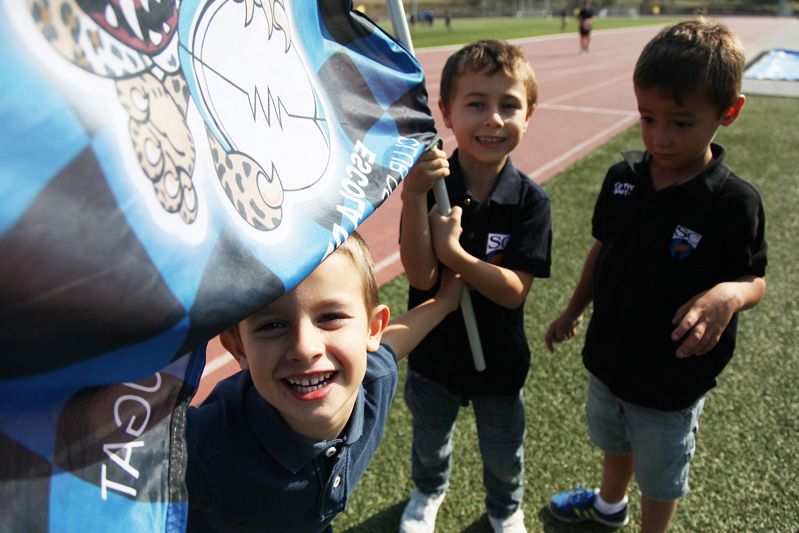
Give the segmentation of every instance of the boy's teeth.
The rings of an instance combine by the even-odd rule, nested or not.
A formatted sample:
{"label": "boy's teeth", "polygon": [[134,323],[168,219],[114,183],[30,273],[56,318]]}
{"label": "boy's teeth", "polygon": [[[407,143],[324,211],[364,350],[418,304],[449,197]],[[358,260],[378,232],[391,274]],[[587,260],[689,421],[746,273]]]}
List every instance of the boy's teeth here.
{"label": "boy's teeth", "polygon": [[317,374],[311,377],[307,378],[288,378],[286,379],[291,385],[303,387],[308,387],[315,386],[322,382],[329,380],[332,376],[334,372],[328,372],[321,374]]}

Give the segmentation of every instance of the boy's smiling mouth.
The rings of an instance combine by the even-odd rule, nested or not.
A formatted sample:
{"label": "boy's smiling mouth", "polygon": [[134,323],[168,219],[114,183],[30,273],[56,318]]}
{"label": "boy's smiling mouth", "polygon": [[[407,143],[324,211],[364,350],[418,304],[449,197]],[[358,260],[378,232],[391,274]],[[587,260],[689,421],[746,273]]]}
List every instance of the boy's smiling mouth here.
{"label": "boy's smiling mouth", "polygon": [[504,142],[504,137],[493,136],[477,136],[476,139],[479,142],[483,144],[496,144]]}
{"label": "boy's smiling mouth", "polygon": [[316,396],[313,393],[321,392],[331,384],[333,383],[339,371],[329,371],[299,376],[286,377],[282,381],[293,391],[303,396],[307,395]]}

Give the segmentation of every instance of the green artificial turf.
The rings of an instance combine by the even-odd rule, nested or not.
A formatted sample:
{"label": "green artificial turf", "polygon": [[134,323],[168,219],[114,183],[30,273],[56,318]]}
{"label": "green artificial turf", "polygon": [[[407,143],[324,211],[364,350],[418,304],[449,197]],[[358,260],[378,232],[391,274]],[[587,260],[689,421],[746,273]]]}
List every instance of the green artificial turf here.
{"label": "green artificial turf", "polygon": [[[719,379],[719,386],[709,393],[700,426],[697,453],[690,474],[691,491],[680,503],[671,532],[795,532],[799,523],[799,485],[793,483],[799,470],[799,363],[796,356],[799,345],[799,265],[797,254],[799,227],[799,166],[795,149],[799,131],[799,98],[750,97],[740,119],[731,127],[721,129],[717,140],[729,149],[729,166],[758,188],[765,202],[769,250],[768,289],[764,302],[741,316],[736,354]],[[581,482],[591,485],[599,482],[601,453],[589,443],[584,422],[585,372],[579,355],[585,329],[550,355],[542,344],[545,329],[569,298],[591,241],[590,218],[595,198],[607,167],[618,159],[621,151],[641,147],[637,126],[632,128],[570,167],[545,185],[553,206],[554,240],[552,278],[536,280],[526,304],[526,328],[533,355],[532,369],[524,387],[527,418],[525,520],[530,532],[607,531],[601,526],[561,524],[550,517],[545,505],[552,494]],[[402,396],[406,362],[400,362],[400,388],[389,416],[384,441],[350,500],[349,509],[334,521],[336,532],[395,532],[410,490],[410,418]],[[463,409],[459,417],[454,439],[454,465],[450,490],[438,516],[437,532],[490,531],[484,509],[480,459],[471,409]],[[408,283],[403,275],[381,289],[381,297],[397,314],[404,311]],[[634,485],[631,492],[632,518],[627,531],[639,530],[639,493]]]}
{"label": "green artificial turf", "polygon": [[[454,19],[451,31],[447,30],[440,20],[432,27],[418,24],[411,28],[412,41],[416,49],[434,46],[447,45],[454,43],[466,43],[488,37],[507,40],[562,33],[577,36],[577,26],[573,16],[569,18],[566,29],[561,33],[559,17],[545,18],[474,18]],[[678,19],[663,17],[642,17],[640,18],[599,18],[594,25],[595,30],[611,29],[647,25],[665,25]],[[390,23],[386,23],[382,25],[392,34]]]}

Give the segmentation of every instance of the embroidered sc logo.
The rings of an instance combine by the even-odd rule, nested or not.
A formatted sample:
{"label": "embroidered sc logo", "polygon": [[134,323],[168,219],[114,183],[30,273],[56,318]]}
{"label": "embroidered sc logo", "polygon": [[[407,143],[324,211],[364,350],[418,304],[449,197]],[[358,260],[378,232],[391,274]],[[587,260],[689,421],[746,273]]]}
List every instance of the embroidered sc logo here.
{"label": "embroidered sc logo", "polygon": [[702,237],[700,234],[681,225],[677,225],[673,234],[670,248],[670,252],[673,259],[682,260],[690,256],[696,249]]}
{"label": "embroidered sc logo", "polygon": [[490,233],[488,235],[486,246],[486,261],[490,263],[496,264],[501,260],[503,255],[502,253],[507,246],[510,234]]}

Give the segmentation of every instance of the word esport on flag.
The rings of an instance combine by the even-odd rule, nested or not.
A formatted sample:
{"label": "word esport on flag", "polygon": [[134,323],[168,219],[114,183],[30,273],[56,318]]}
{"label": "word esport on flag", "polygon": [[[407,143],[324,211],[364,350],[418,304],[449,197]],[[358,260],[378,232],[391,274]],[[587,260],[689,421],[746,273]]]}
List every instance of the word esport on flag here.
{"label": "word esport on flag", "polygon": [[186,516],[184,423],[187,406],[198,385],[204,363],[202,345],[220,331],[292,288],[390,195],[435,134],[419,64],[409,52],[344,0],[4,0],[0,6],[0,443],[0,530],[14,532],[183,531]]}

